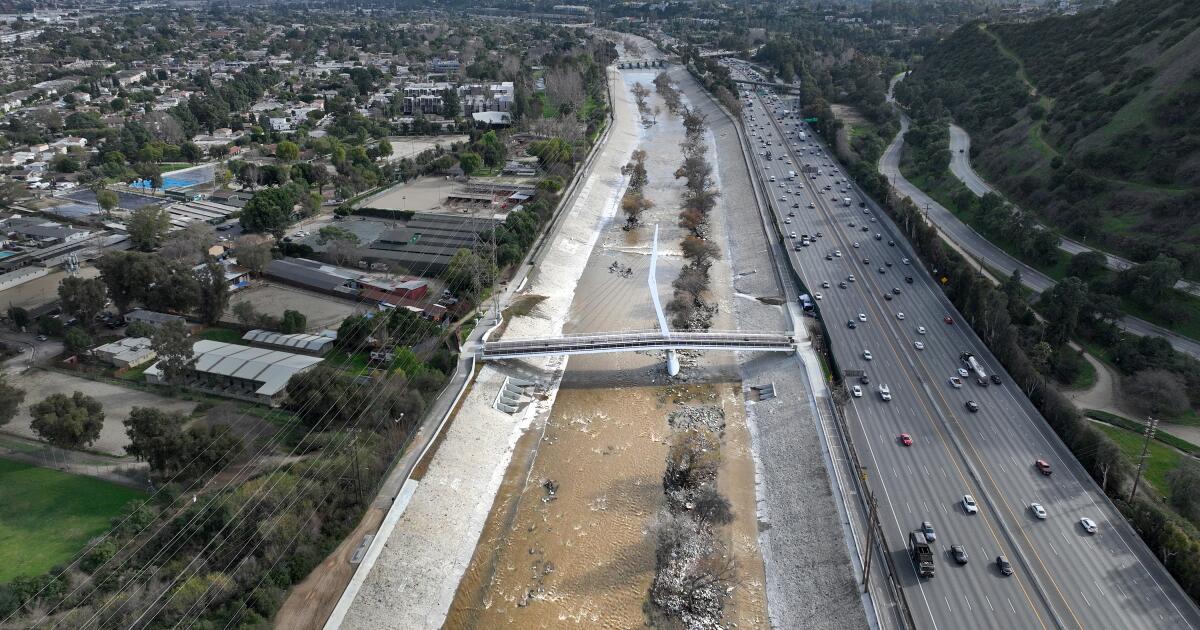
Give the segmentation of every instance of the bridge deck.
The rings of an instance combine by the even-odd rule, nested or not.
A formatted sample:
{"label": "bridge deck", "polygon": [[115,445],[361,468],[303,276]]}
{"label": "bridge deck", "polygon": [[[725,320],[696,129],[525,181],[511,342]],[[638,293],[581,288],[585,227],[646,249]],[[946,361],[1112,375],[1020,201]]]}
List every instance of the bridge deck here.
{"label": "bridge deck", "polygon": [[641,350],[686,349],[739,351],[778,351],[789,352],[794,350],[795,340],[790,333],[704,332],[673,332],[668,335],[656,331],[648,332],[613,333],[577,335],[549,338],[517,339],[485,342],[478,356],[483,360],[492,360],[536,356],[637,351]]}

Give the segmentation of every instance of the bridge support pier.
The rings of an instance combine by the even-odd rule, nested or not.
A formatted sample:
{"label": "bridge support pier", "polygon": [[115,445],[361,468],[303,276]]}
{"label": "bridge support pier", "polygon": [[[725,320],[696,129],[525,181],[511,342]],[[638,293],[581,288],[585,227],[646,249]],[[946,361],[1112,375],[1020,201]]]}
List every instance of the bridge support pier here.
{"label": "bridge support pier", "polygon": [[680,370],[680,365],[675,349],[667,349],[667,373],[671,376],[677,376]]}

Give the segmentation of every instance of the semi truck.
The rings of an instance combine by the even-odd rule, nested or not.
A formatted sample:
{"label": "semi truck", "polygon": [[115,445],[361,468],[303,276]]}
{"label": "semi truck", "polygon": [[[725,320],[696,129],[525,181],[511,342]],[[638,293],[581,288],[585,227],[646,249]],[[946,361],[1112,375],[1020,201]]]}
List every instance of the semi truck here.
{"label": "semi truck", "polygon": [[910,538],[909,542],[912,559],[917,568],[919,576],[923,578],[932,578],[935,574],[935,570],[932,550],[930,545],[923,532],[919,530],[910,531]]}
{"label": "semi truck", "polygon": [[982,365],[971,352],[964,352],[960,354],[960,360],[972,371],[976,373],[979,378],[985,381],[988,377]]}

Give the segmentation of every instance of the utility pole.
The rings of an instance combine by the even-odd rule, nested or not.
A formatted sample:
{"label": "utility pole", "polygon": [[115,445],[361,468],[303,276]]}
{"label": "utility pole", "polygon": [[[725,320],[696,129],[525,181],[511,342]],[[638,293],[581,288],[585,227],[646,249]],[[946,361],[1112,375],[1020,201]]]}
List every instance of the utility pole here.
{"label": "utility pole", "polygon": [[1158,421],[1152,417],[1149,417],[1147,426],[1144,431],[1144,438],[1142,451],[1138,461],[1134,484],[1129,496],[1129,502],[1132,503],[1136,493],[1144,467],[1150,441],[1155,434]]}
{"label": "utility pole", "polygon": [[865,557],[864,563],[863,592],[868,592],[869,588],[870,575],[872,564],[872,550],[876,529],[877,509],[877,502],[872,494],[870,497],[870,510],[868,515],[866,527],[867,531],[866,545],[864,549]]}

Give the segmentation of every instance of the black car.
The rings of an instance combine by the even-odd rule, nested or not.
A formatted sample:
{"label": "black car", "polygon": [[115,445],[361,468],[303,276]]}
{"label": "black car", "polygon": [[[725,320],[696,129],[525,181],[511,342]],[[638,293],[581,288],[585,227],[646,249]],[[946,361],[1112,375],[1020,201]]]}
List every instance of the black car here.
{"label": "black car", "polygon": [[864,257],[862,260],[863,264],[868,265],[870,264],[870,259]]}
{"label": "black car", "polygon": [[979,411],[980,407],[978,403],[972,400],[968,400],[965,404],[966,408],[972,413],[976,413]]}
{"label": "black car", "polygon": [[884,295],[884,299],[887,301],[891,301],[893,298],[894,297],[890,294],[885,293]]}
{"label": "black car", "polygon": [[892,293],[896,295],[900,295],[901,294],[901,290],[899,287],[895,287],[892,289]]}
{"label": "black car", "polygon": [[993,384],[1000,385],[1002,381],[1000,377],[995,374],[991,374],[990,379]]}
{"label": "black car", "polygon": [[988,385],[988,381],[982,377],[976,377],[976,381],[979,386],[983,387],[987,387]]}
{"label": "black car", "polygon": [[895,246],[895,242],[893,240],[889,240],[888,243],[888,245],[893,247]]}
{"label": "black car", "polygon": [[964,565],[968,563],[968,555],[964,545],[951,545],[950,551],[956,563],[960,565]]}
{"label": "black car", "polygon": [[912,276],[907,276],[905,277],[906,283],[913,284],[914,280]]}
{"label": "black car", "polygon": [[866,385],[870,383],[869,377],[864,373],[859,379],[861,384]]}
{"label": "black car", "polygon": [[1011,564],[1005,556],[998,556],[996,559],[996,564],[999,570],[1002,574],[1007,576],[1013,574],[1013,569]]}
{"label": "black car", "polygon": [[852,320],[848,320],[847,323],[847,327],[851,329],[857,328],[856,327],[856,323]]}
{"label": "black car", "polygon": [[868,232],[870,227],[863,225],[861,231],[866,232]]}
{"label": "black car", "polygon": [[833,257],[832,254],[826,254],[825,259],[825,260],[830,261],[831,261]]}

